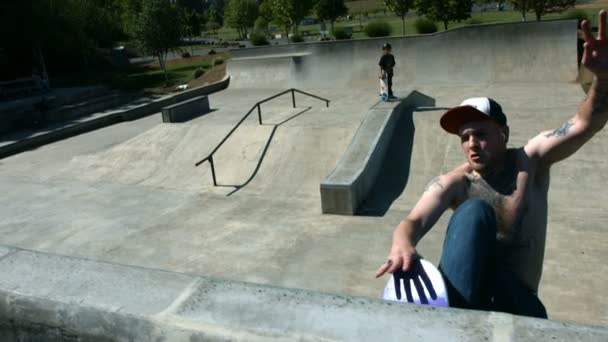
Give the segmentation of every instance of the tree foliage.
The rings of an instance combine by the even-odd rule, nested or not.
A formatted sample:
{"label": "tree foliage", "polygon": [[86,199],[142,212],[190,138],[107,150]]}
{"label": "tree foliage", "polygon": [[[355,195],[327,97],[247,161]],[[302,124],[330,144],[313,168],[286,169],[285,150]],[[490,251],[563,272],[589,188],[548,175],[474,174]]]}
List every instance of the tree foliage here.
{"label": "tree foliage", "polygon": [[269,23],[264,16],[259,16],[256,20],[254,24],[254,32],[263,33],[263,34],[267,34],[269,30]]}
{"label": "tree foliage", "polygon": [[526,13],[530,10],[531,6],[531,0],[510,0],[511,4],[513,5],[514,9],[519,11],[521,15],[522,19],[522,21],[526,21]]}
{"label": "tree foliage", "polygon": [[564,11],[575,6],[576,0],[531,0],[531,8],[534,12],[538,21],[540,21],[542,16],[551,13],[559,13]]}
{"label": "tree foliage", "polygon": [[396,15],[402,19],[402,34],[405,35],[405,17],[411,8],[412,9],[414,6],[414,0],[385,0],[386,7]]}
{"label": "tree foliage", "polygon": [[273,12],[269,0],[264,0],[259,6],[259,16],[263,18],[268,22],[274,21],[273,20]]}
{"label": "tree foliage", "polygon": [[431,20],[443,22],[444,26],[447,30],[449,21],[460,21],[470,18],[473,2],[473,0],[416,0],[416,9],[418,14],[427,16]]}
{"label": "tree foliage", "polygon": [[169,51],[176,50],[179,46],[182,33],[182,25],[176,24],[176,18],[179,18],[179,9],[168,0],[144,0],[141,13],[134,18],[134,24],[131,32],[138,45],[143,52],[156,56],[165,75],[165,79],[168,83],[168,76],[165,63],[167,55]]}
{"label": "tree foliage", "polygon": [[121,13],[119,0],[21,0],[19,1],[0,1],[0,44],[2,49],[1,66],[3,71],[1,78],[8,79],[30,75],[33,67],[45,71],[48,66],[49,72],[60,72],[68,70],[78,70],[90,64],[92,55],[97,54],[97,48],[109,48],[117,41],[126,38],[121,22]]}
{"label": "tree foliage", "polygon": [[272,12],[272,21],[276,24],[283,28],[287,36],[291,30],[294,34],[298,32],[298,28],[300,21],[310,13],[314,6],[315,2],[314,0],[266,0]]}
{"label": "tree foliage", "polygon": [[340,17],[348,14],[348,9],[344,3],[344,0],[318,0],[314,8],[317,15],[318,19],[323,20],[329,20],[331,24],[332,28],[332,32],[336,33],[335,32],[335,27],[334,27],[336,19]]}
{"label": "tree foliage", "polygon": [[204,20],[204,15],[193,10],[188,7],[185,7],[181,9],[182,12],[183,32],[186,36],[191,37],[199,36],[205,23]]}
{"label": "tree foliage", "polygon": [[225,23],[229,26],[236,29],[240,38],[246,38],[249,28],[254,26],[255,21],[258,16],[258,3],[254,0],[229,0],[229,1],[226,7],[225,19]]}

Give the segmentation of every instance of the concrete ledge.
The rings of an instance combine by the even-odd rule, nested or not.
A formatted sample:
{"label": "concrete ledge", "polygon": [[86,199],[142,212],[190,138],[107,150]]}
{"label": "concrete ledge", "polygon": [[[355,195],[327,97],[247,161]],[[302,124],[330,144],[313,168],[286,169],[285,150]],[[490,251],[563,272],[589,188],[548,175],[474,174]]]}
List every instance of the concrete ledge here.
{"label": "concrete ledge", "polygon": [[359,128],[344,154],[339,161],[334,171],[323,180],[320,184],[322,212],[328,214],[354,215],[360,205],[368,195],[378,176],[381,164],[387,150],[397,121],[402,113],[420,106],[435,106],[435,100],[414,90],[404,99],[398,102],[381,102],[371,109]]}
{"label": "concrete ledge", "polygon": [[135,120],[156,113],[161,112],[162,108],[175,103],[184,101],[193,97],[210,94],[227,88],[231,78],[227,76],[222,80],[212,84],[185,91],[177,94],[164,96],[159,98],[124,109],[109,112],[105,115],[66,127],[50,131],[46,133],[26,138],[0,147],[0,159],[13,155],[60,140],[119,123],[125,121]]}
{"label": "concrete ledge", "polygon": [[203,95],[184,101],[162,108],[162,121],[167,123],[184,122],[205,114],[210,112],[209,97]]}
{"label": "concrete ledge", "polygon": [[0,247],[0,335],[3,341],[235,341],[319,341],[323,340],[370,341],[374,340],[391,341],[471,341],[487,340],[502,341],[608,341],[608,329],[604,328],[520,317],[505,314],[400,304],[367,298],[344,296],[251,284],[73,258],[12,248]]}

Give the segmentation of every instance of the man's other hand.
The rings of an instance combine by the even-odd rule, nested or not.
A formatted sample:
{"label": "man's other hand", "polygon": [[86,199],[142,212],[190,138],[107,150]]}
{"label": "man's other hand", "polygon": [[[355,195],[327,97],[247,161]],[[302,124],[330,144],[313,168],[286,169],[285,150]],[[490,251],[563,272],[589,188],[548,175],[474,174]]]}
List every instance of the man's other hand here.
{"label": "man's other hand", "polygon": [[607,14],[605,10],[601,10],[599,13],[599,25],[597,37],[594,37],[591,30],[589,21],[585,20],[581,23],[581,27],[585,42],[583,55],[580,63],[583,65],[595,75],[599,80],[608,80],[608,38],[606,20],[607,22]]}

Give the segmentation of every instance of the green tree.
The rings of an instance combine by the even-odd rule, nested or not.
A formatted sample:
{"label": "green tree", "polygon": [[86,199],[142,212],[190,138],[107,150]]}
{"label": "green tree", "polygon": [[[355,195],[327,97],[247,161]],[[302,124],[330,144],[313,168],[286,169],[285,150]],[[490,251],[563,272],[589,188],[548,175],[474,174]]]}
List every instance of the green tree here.
{"label": "green tree", "polygon": [[409,10],[414,7],[414,0],[385,0],[385,5],[396,15],[401,18],[402,22],[402,32],[405,36],[405,17]]}
{"label": "green tree", "polygon": [[[183,31],[183,35],[187,37],[192,41],[194,37],[200,36],[204,22],[203,21],[204,19],[202,15],[198,13],[194,10],[189,7],[183,7],[181,8]],[[191,46],[191,55],[194,55],[193,48]]]}
{"label": "green tree", "polygon": [[257,18],[254,24],[254,31],[257,32],[265,34],[268,34],[269,26],[269,24],[267,20],[262,16],[261,16]]}
{"label": "green tree", "polygon": [[143,4],[141,13],[135,18],[132,33],[134,38],[142,51],[153,55],[158,58],[159,64],[163,70],[166,82],[168,82],[168,76],[166,68],[166,58],[169,51],[178,49],[180,42],[183,30],[181,21],[175,19],[179,17],[179,9],[168,0],[145,0]]}
{"label": "green tree", "polygon": [[348,14],[348,9],[345,5],[343,0],[319,0],[314,7],[314,9],[317,15],[318,19],[323,20],[329,20],[331,24],[332,34],[335,30],[335,22],[338,17],[344,16]]}
{"label": "green tree", "polygon": [[521,13],[522,21],[526,21],[526,13],[531,9],[532,5],[532,0],[510,0],[510,1],[516,10],[517,10]]}
{"label": "green tree", "polygon": [[300,21],[307,15],[310,13],[314,5],[314,0],[267,0],[272,12],[272,21],[284,29],[286,35],[287,37],[291,30],[295,34],[297,34]]}
{"label": "green tree", "polygon": [[226,4],[227,1],[223,0],[197,0],[204,2],[205,13],[206,13],[209,21],[214,21],[222,25],[224,24],[224,16]]}
{"label": "green tree", "polygon": [[549,13],[560,13],[570,8],[574,7],[576,0],[532,0],[531,3],[532,8],[535,13],[537,22],[541,20],[541,17]]}
{"label": "green tree", "polygon": [[253,26],[258,15],[258,3],[254,0],[229,0],[229,1],[226,7],[225,19],[225,23],[229,26],[236,29],[240,38],[246,38],[249,28]]}
{"label": "green tree", "polygon": [[443,22],[444,27],[447,31],[449,21],[461,21],[470,18],[473,0],[416,0],[416,9],[418,14],[427,16],[430,20]]}
{"label": "green tree", "polygon": [[89,65],[91,56],[98,54],[98,48],[110,48],[115,42],[125,38],[120,19],[120,4],[113,0],[23,0],[19,1],[0,1],[0,44],[4,51],[5,60],[10,69],[4,66],[1,78],[22,77],[26,74],[31,74],[33,67],[47,75],[47,66],[54,71],[74,71],[80,67]]}
{"label": "green tree", "polygon": [[208,19],[208,22],[212,22],[216,23],[220,25],[223,21],[223,18],[220,11],[216,5],[215,4],[211,4],[207,11],[205,12]]}
{"label": "green tree", "polygon": [[273,19],[273,13],[272,8],[268,0],[264,0],[259,6],[259,16],[264,18],[267,22],[271,22]]}

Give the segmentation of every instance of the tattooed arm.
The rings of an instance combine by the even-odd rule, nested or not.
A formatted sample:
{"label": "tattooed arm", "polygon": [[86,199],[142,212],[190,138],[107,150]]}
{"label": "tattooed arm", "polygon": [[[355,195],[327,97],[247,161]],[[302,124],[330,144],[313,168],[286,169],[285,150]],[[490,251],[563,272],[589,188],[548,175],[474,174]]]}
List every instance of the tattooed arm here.
{"label": "tattooed arm", "polygon": [[600,14],[600,20],[598,38],[593,37],[587,21],[583,21],[581,25],[585,40],[585,48],[581,63],[594,74],[594,79],[587,96],[580,105],[575,116],[559,128],[552,131],[543,132],[528,143],[525,148],[528,155],[539,157],[543,164],[549,165],[569,157],[593,137],[593,135],[603,128],[608,120],[608,40],[606,20],[606,12],[602,10]]}
{"label": "tattooed arm", "polygon": [[400,269],[404,271],[408,269],[411,263],[416,257],[416,252],[415,247],[417,243],[422,237],[436,222],[443,213],[455,200],[463,187],[463,183],[464,177],[453,171],[446,175],[433,178],[427,186],[423,195],[408,216],[400,222],[393,234],[393,239],[391,251],[388,257],[389,262],[382,265],[375,274],[377,278],[387,272],[391,273]]}

